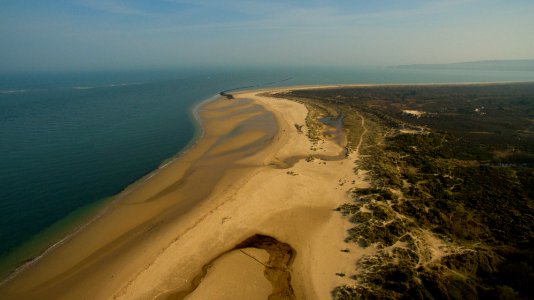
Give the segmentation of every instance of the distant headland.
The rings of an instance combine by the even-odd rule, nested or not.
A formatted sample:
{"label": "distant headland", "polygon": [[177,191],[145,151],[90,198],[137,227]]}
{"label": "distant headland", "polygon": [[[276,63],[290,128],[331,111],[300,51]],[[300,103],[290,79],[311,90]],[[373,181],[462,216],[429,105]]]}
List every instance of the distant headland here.
{"label": "distant headland", "polygon": [[448,70],[446,69],[455,70],[477,70],[510,71],[534,71],[534,59],[521,59],[519,60],[488,60],[464,62],[439,64],[415,64],[391,66],[391,68],[410,69],[425,69]]}

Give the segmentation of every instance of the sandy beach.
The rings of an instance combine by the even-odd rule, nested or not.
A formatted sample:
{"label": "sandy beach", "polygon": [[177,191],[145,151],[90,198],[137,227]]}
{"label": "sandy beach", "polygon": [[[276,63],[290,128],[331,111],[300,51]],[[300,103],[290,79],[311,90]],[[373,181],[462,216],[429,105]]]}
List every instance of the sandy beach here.
{"label": "sandy beach", "polygon": [[363,173],[354,174],[359,148],[344,156],[345,135],[323,139],[314,145],[307,137],[306,117],[308,112],[302,103],[262,95],[266,90],[235,93],[232,100],[221,98],[203,105],[198,111],[205,134],[194,147],[175,160],[123,191],[102,215],[0,286],[1,299],[208,299],[217,294],[217,299],[281,299],[328,299],[334,287],[354,283],[349,277],[354,271],[354,261],[366,251],[373,251],[371,246],[365,249],[343,241],[350,223],[333,209],[348,201],[351,188],[368,186]]}

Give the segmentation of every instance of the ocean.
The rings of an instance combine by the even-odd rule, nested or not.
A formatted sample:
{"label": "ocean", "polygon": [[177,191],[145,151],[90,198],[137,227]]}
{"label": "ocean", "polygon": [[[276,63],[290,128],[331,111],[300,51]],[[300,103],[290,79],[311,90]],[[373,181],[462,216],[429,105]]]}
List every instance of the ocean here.
{"label": "ocean", "polygon": [[156,71],[0,75],[0,277],[4,277],[17,266],[37,255],[92,217],[96,211],[127,186],[156,168],[188,147],[200,131],[192,114],[194,106],[224,90],[246,87],[279,86],[311,84],[388,83],[434,83],[520,81],[534,81],[534,72],[522,71],[417,70],[364,67],[353,69],[303,68],[255,69],[199,69]]}

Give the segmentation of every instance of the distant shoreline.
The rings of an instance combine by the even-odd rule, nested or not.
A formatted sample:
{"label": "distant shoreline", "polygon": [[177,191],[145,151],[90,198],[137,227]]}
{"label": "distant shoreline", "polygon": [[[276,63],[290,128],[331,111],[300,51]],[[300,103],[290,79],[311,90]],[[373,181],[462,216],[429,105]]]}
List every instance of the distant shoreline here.
{"label": "distant shoreline", "polygon": [[518,60],[489,60],[465,62],[437,64],[415,64],[391,66],[389,68],[426,70],[461,70],[484,71],[525,71],[530,72],[534,71],[534,59],[522,59]]}

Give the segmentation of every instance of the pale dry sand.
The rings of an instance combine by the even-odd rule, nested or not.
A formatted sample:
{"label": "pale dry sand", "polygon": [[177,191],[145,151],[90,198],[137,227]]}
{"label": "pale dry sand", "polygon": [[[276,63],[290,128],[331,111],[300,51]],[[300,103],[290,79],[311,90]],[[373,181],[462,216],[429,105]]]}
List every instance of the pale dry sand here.
{"label": "pale dry sand", "polygon": [[227,253],[215,261],[209,268],[203,280],[195,291],[184,298],[188,300],[216,299],[220,300],[257,299],[267,299],[272,291],[271,283],[266,278],[263,273],[269,257],[267,251],[254,248],[245,248]]}
{"label": "pale dry sand", "polygon": [[426,114],[427,113],[423,111],[413,110],[402,110],[402,112],[409,115],[414,116],[418,118]]}
{"label": "pale dry sand", "polygon": [[[333,288],[343,284],[353,285],[354,263],[366,250],[344,240],[350,224],[333,209],[349,201],[349,189],[368,186],[363,174],[354,174],[358,150],[343,159],[331,161],[301,159],[289,168],[283,168],[285,160],[295,157],[306,157],[318,154],[336,156],[344,149],[327,138],[316,152],[304,132],[298,133],[294,124],[305,124],[306,106],[296,102],[260,96],[256,91],[236,93],[237,100],[218,100],[205,105],[201,113],[206,134],[193,149],[143,181],[127,189],[101,217],[12,279],[0,287],[0,294],[9,299],[153,299],[180,298],[188,293],[192,300],[197,295],[213,295],[227,286],[229,278],[238,278],[239,271],[250,274],[251,280],[258,283],[258,292],[265,294],[265,282],[257,277],[262,268],[241,256],[233,257],[236,245],[257,234],[269,236],[290,245],[296,253],[290,267],[292,288],[297,299],[328,299]],[[199,276],[210,262],[216,267],[190,295]],[[218,278],[229,261],[236,266],[226,278]],[[274,116],[278,129],[275,133],[270,130],[269,116]],[[233,295],[236,299],[248,297],[244,288],[242,296]],[[335,273],[345,273],[343,278]]]}

